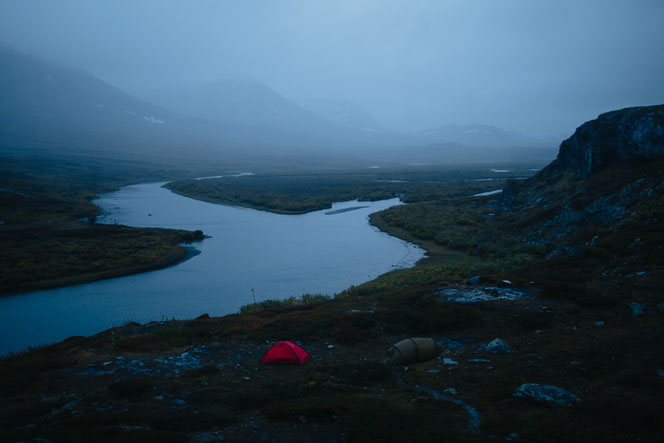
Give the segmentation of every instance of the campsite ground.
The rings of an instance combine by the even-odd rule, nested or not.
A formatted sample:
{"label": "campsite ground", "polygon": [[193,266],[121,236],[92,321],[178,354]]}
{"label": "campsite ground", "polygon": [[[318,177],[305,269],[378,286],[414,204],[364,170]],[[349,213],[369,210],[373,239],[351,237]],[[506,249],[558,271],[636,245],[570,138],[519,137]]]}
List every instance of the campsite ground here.
{"label": "campsite ground", "polygon": [[[89,338],[72,338],[63,343],[6,359],[2,364],[3,428],[9,441],[43,437],[56,441],[102,441],[120,439],[181,441],[246,440],[313,441],[429,441],[433,440],[474,441],[509,438],[518,441],[622,441],[631,440],[654,441],[662,430],[658,412],[662,407],[662,382],[657,373],[660,315],[652,312],[634,319],[628,309],[595,308],[589,312],[565,301],[535,297],[533,288],[524,288],[528,296],[514,301],[500,300],[469,304],[448,303],[439,291],[458,285],[420,285],[362,295],[350,294],[331,300],[224,317],[123,326]],[[387,347],[407,336],[432,335],[446,347],[442,356],[423,363],[392,367],[383,364]],[[584,402],[573,406],[554,406],[512,396],[523,382],[557,385],[579,396]],[[313,357],[305,366],[273,366],[257,364],[263,354],[278,339],[298,341]],[[506,354],[492,354],[479,348],[499,336],[514,349]]]}
{"label": "campsite ground", "polygon": [[[225,317],[125,325],[88,338],[78,337],[0,360],[0,425],[8,441],[44,438],[55,441],[212,441],[217,440],[348,441],[658,441],[664,429],[659,410],[664,409],[664,336],[661,329],[664,301],[660,290],[664,264],[660,250],[663,221],[650,222],[652,209],[661,208],[662,189],[648,192],[649,181],[639,181],[645,191],[633,192],[632,212],[616,226],[585,225],[569,234],[580,246],[575,255],[551,254],[553,246],[519,241],[519,231],[541,225],[540,235],[558,234],[563,223],[545,225],[547,218],[578,206],[577,196],[594,201],[619,187],[620,173],[634,179],[635,171],[609,172],[585,183],[552,182],[546,177],[526,189],[553,190],[544,215],[537,191],[523,193],[521,202],[508,208],[505,197],[450,198],[393,208],[374,217],[374,224],[388,223],[395,233],[440,247],[439,253],[414,269],[395,271],[329,299],[317,296],[246,306],[242,313]],[[446,348],[440,357],[421,363],[390,367],[383,363],[387,348],[405,337],[434,337]],[[264,352],[278,339],[300,343],[313,357],[306,365],[274,367],[257,364]],[[582,400],[565,406],[513,395],[524,383],[558,386]],[[498,290],[484,289],[487,300],[463,304],[450,298],[451,289],[467,294],[479,288],[504,288],[522,295],[511,300],[492,297]],[[498,337],[506,342],[512,350],[494,353],[483,347]],[[594,234],[603,240],[590,246]],[[584,186],[583,194],[568,186]],[[519,201],[519,193],[506,197]]]}

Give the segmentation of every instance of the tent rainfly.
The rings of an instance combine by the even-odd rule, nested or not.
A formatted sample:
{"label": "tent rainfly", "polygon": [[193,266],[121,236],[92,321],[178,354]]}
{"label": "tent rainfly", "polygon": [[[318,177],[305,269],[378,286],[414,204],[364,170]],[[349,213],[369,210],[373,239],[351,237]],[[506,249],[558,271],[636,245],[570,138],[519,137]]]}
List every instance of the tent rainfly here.
{"label": "tent rainfly", "polygon": [[306,351],[296,344],[289,341],[279,341],[268,350],[259,363],[287,364],[294,365],[303,365],[311,357]]}

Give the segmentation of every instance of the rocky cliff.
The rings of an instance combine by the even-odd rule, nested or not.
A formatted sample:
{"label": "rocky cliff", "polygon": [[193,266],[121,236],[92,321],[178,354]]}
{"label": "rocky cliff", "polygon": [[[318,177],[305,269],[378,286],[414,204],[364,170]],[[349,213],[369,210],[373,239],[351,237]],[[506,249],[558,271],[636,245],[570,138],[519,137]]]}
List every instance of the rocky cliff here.
{"label": "rocky cliff", "polygon": [[612,164],[619,163],[632,163],[650,160],[664,155],[664,105],[629,108],[602,114],[596,119],[585,123],[577,129],[573,135],[561,144],[557,160],[561,168],[574,170],[578,178],[584,178]]}

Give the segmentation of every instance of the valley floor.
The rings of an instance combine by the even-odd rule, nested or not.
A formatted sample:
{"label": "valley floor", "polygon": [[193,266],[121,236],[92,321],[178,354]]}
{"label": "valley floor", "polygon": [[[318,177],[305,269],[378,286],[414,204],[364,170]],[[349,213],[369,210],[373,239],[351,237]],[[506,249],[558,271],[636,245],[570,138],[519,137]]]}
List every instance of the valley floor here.
{"label": "valley floor", "polygon": [[[506,196],[465,199],[466,193],[392,208],[372,218],[376,225],[390,224],[393,233],[431,247],[431,258],[414,269],[394,271],[327,300],[316,297],[244,307],[243,313],[216,318],[125,325],[88,338],[74,337],[60,343],[0,359],[0,427],[8,440],[103,441],[419,441],[660,441],[664,428],[660,411],[664,409],[664,296],[661,292],[664,261],[661,251],[662,220],[650,213],[659,209],[662,190],[646,180],[638,181],[637,199],[620,200],[622,184],[610,185],[616,176],[606,175],[584,183],[554,181],[544,174],[545,188],[536,180],[519,187],[505,182]],[[407,337],[432,337],[444,347],[441,356],[420,363],[392,366],[385,364],[386,348]],[[598,207],[597,200],[628,206],[618,224],[583,225],[560,238],[570,242],[564,251],[540,241],[583,219],[571,212]],[[304,366],[260,366],[259,359],[275,341],[296,341],[313,356]],[[526,241],[521,235],[535,225],[540,228]]]}

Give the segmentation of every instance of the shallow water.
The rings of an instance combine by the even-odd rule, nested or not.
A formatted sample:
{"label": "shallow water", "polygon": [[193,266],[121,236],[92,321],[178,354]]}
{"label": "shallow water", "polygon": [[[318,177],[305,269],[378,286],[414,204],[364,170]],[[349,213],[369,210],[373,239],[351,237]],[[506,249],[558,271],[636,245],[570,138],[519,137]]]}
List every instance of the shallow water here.
{"label": "shallow water", "polygon": [[[179,264],[160,270],[86,284],[0,298],[0,354],[58,341],[73,335],[89,335],[131,321],[143,323],[155,320],[192,318],[205,313],[215,316],[237,312],[242,305],[252,302],[252,288],[257,300],[281,299],[306,293],[335,294],[351,286],[365,282],[393,269],[412,266],[425,252],[418,247],[383,233],[368,224],[368,215],[400,203],[398,199],[360,203],[363,208],[327,215],[328,209],[301,215],[282,215],[249,209],[203,202],[181,196],[161,187],[162,182],[129,186],[116,192],[103,195],[95,201],[106,213],[101,222],[143,227],[158,227],[200,230],[212,237],[193,244],[201,253]],[[332,211],[358,206],[357,200],[334,204]]]}

